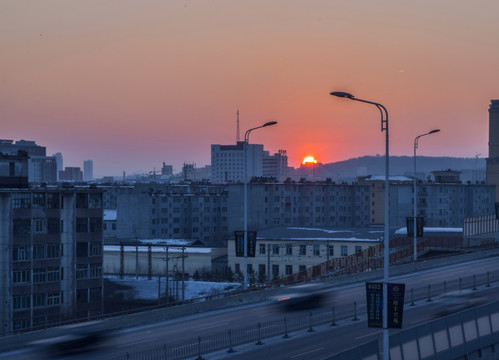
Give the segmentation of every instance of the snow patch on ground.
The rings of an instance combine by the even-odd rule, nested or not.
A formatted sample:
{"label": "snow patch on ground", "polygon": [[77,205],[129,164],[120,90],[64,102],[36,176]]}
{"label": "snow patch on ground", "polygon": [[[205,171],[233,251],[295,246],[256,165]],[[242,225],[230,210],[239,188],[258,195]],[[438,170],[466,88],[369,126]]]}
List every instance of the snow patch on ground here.
{"label": "snow patch on ground", "polygon": [[[106,276],[107,279],[117,284],[131,287],[131,290],[123,292],[127,299],[155,300],[158,299],[158,281],[157,277],[150,280],[145,277],[140,277],[137,279],[134,277],[125,277],[124,279],[120,279],[117,277]],[[226,293],[242,287],[241,283],[219,282],[190,281],[184,281],[185,289],[185,300]],[[172,281],[170,278],[169,286],[170,294],[176,291],[178,282],[178,289],[179,297],[181,297],[182,289],[182,281]],[[161,277],[160,287],[161,297],[165,297],[166,286],[165,279]]]}

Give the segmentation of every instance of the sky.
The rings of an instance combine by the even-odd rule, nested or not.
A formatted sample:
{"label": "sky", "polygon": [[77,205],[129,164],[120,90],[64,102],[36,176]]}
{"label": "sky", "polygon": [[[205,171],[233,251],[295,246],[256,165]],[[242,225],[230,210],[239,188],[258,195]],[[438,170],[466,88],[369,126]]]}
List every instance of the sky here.
{"label": "sky", "polygon": [[193,163],[198,167],[210,165],[210,144],[234,144],[236,140],[236,113],[239,108],[240,136],[243,140],[245,131],[269,121],[278,121],[277,125],[251,132],[250,143],[259,143],[272,153],[285,148],[291,166],[297,167],[306,156],[313,156],[323,164],[366,155],[385,154],[385,133],[381,131],[380,112],[373,106],[330,96],[330,91],[346,91],[360,98],[384,104],[389,114],[390,155],[412,155],[414,137],[437,128],[442,131],[419,140],[418,156],[488,157],[488,110],[491,99],[499,99],[499,4],[497,0],[344,1],[334,0],[169,0],[38,0],[0,0],[0,106],[2,139],[32,140],[47,148],[48,156],[61,151],[65,166],[83,166],[83,160],[94,160],[94,177],[160,171],[163,161],[180,171],[183,163]]}

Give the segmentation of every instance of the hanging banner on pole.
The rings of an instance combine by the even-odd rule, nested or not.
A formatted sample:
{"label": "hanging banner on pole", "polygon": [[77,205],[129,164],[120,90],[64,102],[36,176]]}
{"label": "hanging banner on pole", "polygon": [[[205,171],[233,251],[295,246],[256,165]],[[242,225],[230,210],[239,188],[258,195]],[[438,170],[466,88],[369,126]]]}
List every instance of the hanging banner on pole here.
{"label": "hanging banner on pole", "polygon": [[236,257],[244,257],[244,231],[235,231],[235,236],[234,234],[235,240],[235,249]]}
{"label": "hanging banner on pole", "polygon": [[367,307],[368,327],[372,327],[381,328],[382,326],[383,320],[382,316],[383,312],[383,283],[371,282],[366,282],[366,301]]}
{"label": "hanging banner on pole", "polygon": [[[367,307],[368,327],[383,328],[383,283],[379,282],[366,282],[366,301]],[[387,324],[387,328],[402,328],[403,312],[405,289],[405,284],[392,283],[388,283],[388,300],[387,305],[388,309]]]}

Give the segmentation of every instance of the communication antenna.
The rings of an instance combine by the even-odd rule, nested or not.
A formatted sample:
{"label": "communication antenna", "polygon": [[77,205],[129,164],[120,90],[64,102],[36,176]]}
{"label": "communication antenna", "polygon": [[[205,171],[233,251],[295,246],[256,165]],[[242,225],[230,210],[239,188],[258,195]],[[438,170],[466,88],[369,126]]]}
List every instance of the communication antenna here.
{"label": "communication antenna", "polygon": [[236,135],[236,142],[240,142],[240,134],[239,117],[239,110],[237,106],[237,118]]}

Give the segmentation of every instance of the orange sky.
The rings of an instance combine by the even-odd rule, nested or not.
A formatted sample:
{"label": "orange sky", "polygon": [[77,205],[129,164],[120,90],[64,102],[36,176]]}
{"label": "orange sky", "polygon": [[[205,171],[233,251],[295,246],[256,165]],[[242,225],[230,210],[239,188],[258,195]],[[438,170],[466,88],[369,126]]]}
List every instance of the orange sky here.
{"label": "orange sky", "polygon": [[390,150],[392,155],[413,155],[413,137],[439,127],[441,133],[420,140],[418,155],[434,156],[487,157],[489,99],[499,99],[499,2],[492,0],[474,2],[465,0],[379,1],[290,0],[252,1],[77,0],[71,1],[56,0],[0,2],[0,41],[2,52],[0,59],[0,107],[3,121],[0,138],[33,140],[47,148],[48,153],[63,152],[65,166],[82,166],[83,160],[93,159],[95,176],[151,171],[165,162],[179,171],[183,162],[204,166],[210,162],[210,144],[230,144],[235,142],[236,110],[239,106],[241,132],[270,120],[278,121],[279,125],[252,132],[250,142],[264,144],[266,150],[286,149],[292,166],[298,166],[306,155],[313,155],[321,164],[365,155],[384,154],[384,135],[380,130],[379,112],[375,107],[331,97],[329,91],[342,90],[386,106],[390,116]]}

